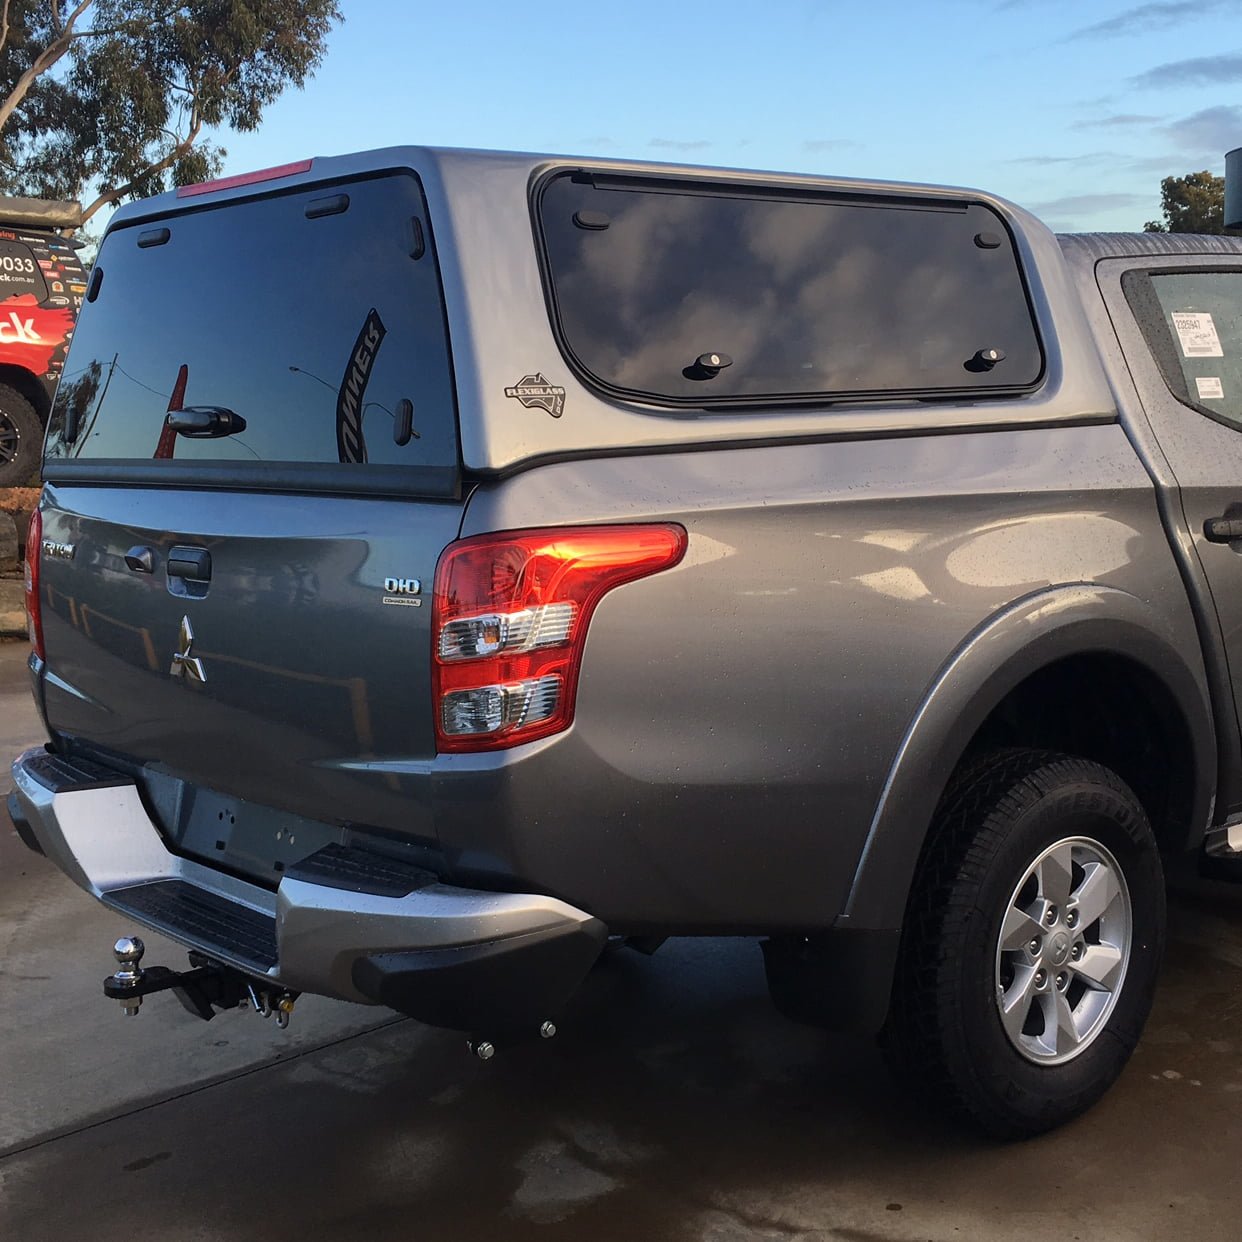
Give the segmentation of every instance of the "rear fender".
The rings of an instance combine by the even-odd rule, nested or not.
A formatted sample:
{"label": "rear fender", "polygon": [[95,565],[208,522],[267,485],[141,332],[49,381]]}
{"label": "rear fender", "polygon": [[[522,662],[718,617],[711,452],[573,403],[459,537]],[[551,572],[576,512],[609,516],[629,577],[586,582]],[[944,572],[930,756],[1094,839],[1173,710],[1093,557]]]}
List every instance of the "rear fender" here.
{"label": "rear fender", "polygon": [[900,927],[919,856],[941,793],[976,732],[1002,700],[1028,677],[1065,657],[1103,652],[1121,655],[1145,668],[1164,688],[1171,706],[1180,714],[1190,740],[1195,782],[1187,848],[1199,842],[1209,822],[1216,774],[1216,743],[1210,701],[1197,638],[1191,625],[1179,637],[1167,620],[1134,595],[1110,587],[1076,583],[1043,591],[1016,602],[972,633],[942,667],[924,697],[901,742],[879,798],[839,927],[886,929]]}

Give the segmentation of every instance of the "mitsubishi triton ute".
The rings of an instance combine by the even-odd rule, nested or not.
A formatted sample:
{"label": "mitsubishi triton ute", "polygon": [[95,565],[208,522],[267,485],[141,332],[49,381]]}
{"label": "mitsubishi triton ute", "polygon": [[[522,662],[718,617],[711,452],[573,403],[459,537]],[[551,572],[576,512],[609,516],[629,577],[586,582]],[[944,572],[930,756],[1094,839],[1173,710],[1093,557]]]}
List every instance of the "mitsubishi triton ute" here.
{"label": "mitsubishi triton ute", "polygon": [[1021,208],[974,190],[539,156],[401,148],[296,164],[172,192],[116,212],[100,248],[51,416],[27,558],[32,683],[50,741],[16,760],[10,810],[22,838],[108,907],[187,946],[188,967],[144,965],[138,940],[123,941],[105,991],[131,1012],[162,990],[205,1018],[246,1003],[286,1018],[302,991],[384,1006],[468,1034],[480,1056],[573,1019],[565,1004],[608,941],[725,934],[761,940],[773,998],[789,1016],[876,1034],[910,1089],[996,1135],[1032,1135],[1080,1113],[1107,1090],[1136,1046],[1151,1004],[1164,935],[1163,860],[1192,853],[1227,869],[1242,846],[1242,768],[1236,672],[1242,668],[1242,239],[1053,234]]}

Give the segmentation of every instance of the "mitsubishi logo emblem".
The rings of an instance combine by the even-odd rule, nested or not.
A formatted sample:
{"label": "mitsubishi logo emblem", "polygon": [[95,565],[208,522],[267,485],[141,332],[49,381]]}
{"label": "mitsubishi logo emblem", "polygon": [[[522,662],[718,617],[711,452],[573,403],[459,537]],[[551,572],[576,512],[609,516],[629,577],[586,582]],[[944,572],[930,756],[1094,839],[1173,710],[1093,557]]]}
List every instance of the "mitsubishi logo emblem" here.
{"label": "mitsubishi logo emblem", "polygon": [[183,616],[180,626],[180,638],[179,649],[173,656],[169,674],[173,677],[180,677],[184,672],[190,680],[205,684],[206,678],[202,661],[191,654],[194,638],[193,630],[188,616]]}

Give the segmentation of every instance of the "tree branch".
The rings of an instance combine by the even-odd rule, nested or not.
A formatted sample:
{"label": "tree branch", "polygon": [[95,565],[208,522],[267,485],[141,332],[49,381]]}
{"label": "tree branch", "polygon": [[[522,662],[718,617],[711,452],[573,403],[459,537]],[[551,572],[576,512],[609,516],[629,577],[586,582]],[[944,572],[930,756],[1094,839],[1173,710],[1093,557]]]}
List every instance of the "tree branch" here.
{"label": "tree branch", "polygon": [[[58,31],[57,35],[20,76],[10,93],[0,104],[0,131],[6,125],[15,110],[22,102],[37,79],[55,64],[69,51],[74,35],[74,23],[95,0],[81,0],[65,21],[61,20],[59,0],[53,0],[52,7],[53,21]],[[6,18],[8,7],[6,3],[5,8]]]}
{"label": "tree branch", "polygon": [[[76,32],[74,37],[80,39],[108,37],[121,34],[132,36],[139,35],[154,26],[168,21],[179,13],[185,13],[188,7],[182,0],[174,0],[165,9],[146,18],[123,21],[112,27],[96,27]],[[95,0],[88,0],[79,7],[83,9]]]}
{"label": "tree branch", "polygon": [[9,19],[11,0],[4,0],[2,13],[0,13],[0,52],[6,46],[10,28]]}
{"label": "tree branch", "polygon": [[83,211],[81,219],[83,223],[104,206],[110,203],[116,203],[123,197],[135,191],[144,180],[171,167],[179,158],[191,149],[202,128],[202,120],[195,116],[187,136],[179,142],[161,159],[150,164],[134,177],[125,183],[103,193]]}

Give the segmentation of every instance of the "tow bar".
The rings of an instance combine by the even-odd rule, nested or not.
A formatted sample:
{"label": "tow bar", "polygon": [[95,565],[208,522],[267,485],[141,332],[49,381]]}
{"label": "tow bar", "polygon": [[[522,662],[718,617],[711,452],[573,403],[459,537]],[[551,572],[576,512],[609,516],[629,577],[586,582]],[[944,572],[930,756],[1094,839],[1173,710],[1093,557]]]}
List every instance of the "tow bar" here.
{"label": "tow bar", "polygon": [[213,961],[197,951],[189,951],[190,970],[181,971],[159,966],[144,968],[140,965],[146,947],[139,937],[123,937],[115,942],[113,952],[119,968],[103,982],[104,995],[119,1001],[125,1016],[137,1016],[145,996],[171,990],[185,1009],[201,1019],[210,1020],[220,1011],[251,1007],[264,1018],[275,1016],[278,1028],[286,1029],[298,994],[285,989],[273,990],[241,972]]}

